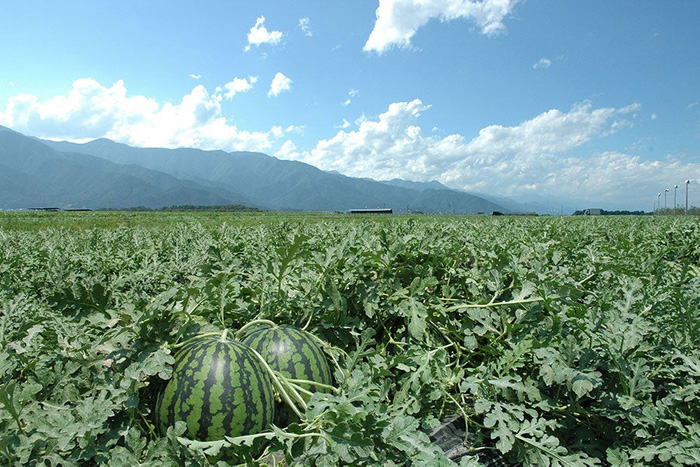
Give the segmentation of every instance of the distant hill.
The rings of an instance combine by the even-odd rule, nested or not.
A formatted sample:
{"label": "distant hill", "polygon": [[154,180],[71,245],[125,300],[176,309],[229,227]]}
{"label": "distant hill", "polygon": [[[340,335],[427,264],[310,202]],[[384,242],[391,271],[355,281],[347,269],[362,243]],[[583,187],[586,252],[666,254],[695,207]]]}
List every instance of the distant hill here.
{"label": "distant hill", "polygon": [[[121,165],[138,165],[145,169],[161,172],[181,180],[185,180],[218,192],[222,190],[243,196],[256,206],[277,210],[344,211],[355,208],[371,208],[384,207],[391,208],[396,212],[445,212],[468,213],[499,211],[509,211],[501,205],[467,193],[431,187],[416,188],[344,176],[340,174],[322,171],[310,165],[295,161],[280,160],[262,153],[244,152],[205,151],[194,149],[133,148],[104,138],[83,144],[43,141],[43,143],[59,151],[88,154]],[[168,203],[173,204],[196,204],[192,203]]]}
{"label": "distant hill", "polygon": [[435,180],[427,182],[420,182],[410,181],[397,178],[381,182],[389,185],[412,189],[420,191],[423,191],[431,189],[442,190],[450,190],[457,191],[450,188]]}
{"label": "distant hill", "polygon": [[156,208],[164,206],[181,204],[210,205],[240,204],[255,205],[250,200],[224,189],[214,189],[136,165],[123,165],[85,154],[69,152],[60,152],[39,141],[0,126],[0,209],[13,209],[35,207],[86,208],[124,208],[138,205]]}

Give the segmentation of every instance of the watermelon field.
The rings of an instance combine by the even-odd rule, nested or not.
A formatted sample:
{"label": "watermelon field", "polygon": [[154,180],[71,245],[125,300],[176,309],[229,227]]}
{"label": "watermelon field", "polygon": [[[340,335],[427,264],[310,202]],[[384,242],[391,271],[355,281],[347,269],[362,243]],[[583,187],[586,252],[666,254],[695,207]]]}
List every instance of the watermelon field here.
{"label": "watermelon field", "polygon": [[[0,213],[0,466],[277,464],[304,465],[400,465],[675,466],[700,464],[700,222],[697,217],[649,217],[353,216],[336,214],[212,213],[15,213]],[[215,432],[202,425],[219,423],[214,415],[190,417],[199,429],[192,432],[176,414],[200,413],[200,400],[174,407],[179,388],[165,390],[170,381],[188,381],[194,372],[175,374],[180,364],[210,341],[233,356],[249,331],[286,326],[300,329],[319,349],[330,370],[327,382],[285,376],[257,360],[226,376],[226,384],[247,395],[257,395],[249,367],[269,378],[276,411],[286,412],[288,421],[270,423],[272,404],[259,427],[211,441],[190,434]],[[457,427],[459,456],[444,449],[433,434],[448,422]],[[252,403],[230,408],[245,427],[261,405]],[[201,390],[201,404],[214,404],[221,388],[214,384]],[[320,361],[306,358],[295,363],[321,375]]]}

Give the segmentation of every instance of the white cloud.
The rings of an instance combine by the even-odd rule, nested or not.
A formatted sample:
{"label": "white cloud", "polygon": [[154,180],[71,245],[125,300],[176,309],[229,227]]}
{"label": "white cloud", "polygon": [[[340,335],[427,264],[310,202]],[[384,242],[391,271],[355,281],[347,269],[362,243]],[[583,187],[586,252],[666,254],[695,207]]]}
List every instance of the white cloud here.
{"label": "white cloud", "polygon": [[268,93],[268,97],[276,97],[281,93],[285,91],[290,91],[293,81],[282,73],[278,72],[274,77],[271,83],[270,89]]}
{"label": "white cloud", "polygon": [[381,53],[392,46],[409,47],[411,39],[418,29],[434,18],[444,22],[460,19],[470,20],[480,28],[482,34],[492,36],[505,31],[504,18],[509,15],[515,6],[521,0],[433,0],[429,1],[419,0],[379,0],[379,5],[376,11],[377,20],[371,33],[364,47],[364,51],[373,51]]}
{"label": "white cloud", "polygon": [[296,151],[297,147],[291,140],[286,140],[281,146],[278,151],[274,154],[276,158],[287,159],[292,159],[299,155]]}
{"label": "white cloud", "polygon": [[4,112],[0,110],[0,124],[28,134],[45,138],[81,141],[104,137],[131,145],[149,147],[195,147],[203,149],[243,150],[264,151],[272,148],[276,141],[294,128],[283,129],[274,127],[267,131],[243,131],[232,124],[224,117],[221,106],[222,94],[216,91],[212,94],[202,85],[198,85],[178,103],[160,103],[153,99],[143,96],[129,96],[122,80],[107,88],[94,79],[84,78],[75,81],[67,95],[60,95],[42,101],[36,96],[29,94],[19,94],[9,99]]}
{"label": "white cloud", "polygon": [[[247,78],[241,78],[235,77],[232,82],[226,83],[223,88],[227,91],[222,95],[226,98],[229,99],[233,98],[236,94],[248,91],[252,89],[254,84],[257,82],[258,78],[254,76],[251,76]],[[217,91],[221,91],[221,88],[217,88]]]}
{"label": "white cloud", "polygon": [[347,106],[351,104],[352,102],[352,98],[357,97],[355,96],[359,95],[359,91],[355,89],[351,89],[348,93],[348,97],[349,96],[342,104],[343,106]]}
{"label": "white cloud", "polygon": [[359,95],[359,90],[353,89],[351,89],[348,93],[349,96],[352,97],[357,97],[355,96]]}
{"label": "white cloud", "polygon": [[270,31],[264,26],[265,18],[264,16],[260,16],[256,21],[255,25],[251,28],[247,36],[248,44],[244,49],[246,51],[250,50],[252,45],[258,46],[262,44],[268,44],[275,45],[279,43],[283,37],[283,33],[279,31]]}
{"label": "white cloud", "polygon": [[550,59],[542,57],[538,62],[536,62],[533,66],[534,69],[541,69],[548,68],[551,66],[552,62]]}
{"label": "white cloud", "polygon": [[201,78],[201,75],[197,74],[190,74],[189,77],[193,79],[198,80]]}
{"label": "white cloud", "polygon": [[636,118],[636,114],[634,114],[636,112],[640,109],[641,109],[641,104],[637,102],[633,103],[619,109],[618,110],[619,113],[624,114],[633,113],[634,115]]}
{"label": "white cloud", "polygon": [[511,195],[537,190],[556,195],[639,203],[639,198],[669,180],[700,176],[700,164],[682,164],[673,158],[645,162],[637,156],[613,151],[603,152],[587,157],[572,157],[571,151],[594,139],[602,138],[619,130],[621,118],[639,109],[638,102],[622,108],[594,108],[589,101],[575,105],[568,112],[552,109],[514,126],[493,125],[483,128],[472,140],[458,134],[445,136],[425,135],[418,122],[422,113],[431,107],[417,100],[393,103],[375,119],[358,119],[356,130],[341,129],[331,138],[319,141],[313,150],[300,152],[292,151],[285,157],[306,162],[325,170],[336,170],[347,175],[380,179],[401,178],[420,181],[438,180],[455,188]]}
{"label": "white cloud", "polygon": [[310,27],[310,19],[307,17],[305,17],[300,19],[298,24],[304,35],[308,37],[312,37],[313,33]]}
{"label": "white cloud", "polygon": [[659,116],[655,113],[652,113],[650,117],[652,120],[656,120],[658,117]]}
{"label": "white cloud", "polygon": [[343,122],[339,125],[335,125],[334,128],[339,129],[343,129],[347,128],[351,126],[351,123],[345,119],[343,119]]}

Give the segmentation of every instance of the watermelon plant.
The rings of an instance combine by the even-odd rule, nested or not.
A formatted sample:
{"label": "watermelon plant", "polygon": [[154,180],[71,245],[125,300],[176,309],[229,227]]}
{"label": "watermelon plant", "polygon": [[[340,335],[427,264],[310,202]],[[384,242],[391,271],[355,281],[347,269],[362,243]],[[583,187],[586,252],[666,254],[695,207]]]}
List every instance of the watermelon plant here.
{"label": "watermelon plant", "polygon": [[259,433],[268,428],[274,417],[274,400],[269,376],[253,352],[241,343],[227,339],[225,330],[221,337],[198,337],[181,348],[176,356],[172,376],[158,399],[156,413],[161,432],[166,433],[168,427],[174,426],[177,421],[185,421],[187,428],[186,435],[193,440],[210,441]]}
{"label": "watermelon plant", "polygon": [[[301,465],[480,465],[500,458],[502,465],[700,466],[700,221],[691,217],[530,218],[441,216],[352,217],[328,214],[0,213],[0,465],[205,465],[216,462],[223,451],[251,465],[269,463],[273,455]],[[304,324],[306,331],[324,341],[323,351],[332,363],[335,390],[313,392],[298,379],[286,377],[256,356],[278,394],[305,414],[284,429],[274,425],[258,433],[207,441],[194,439],[185,420],[159,424],[156,398],[179,371],[181,351],[197,336],[239,328],[256,320]],[[458,452],[435,437],[445,421],[456,419]],[[254,448],[258,441],[269,443],[263,452]]]}

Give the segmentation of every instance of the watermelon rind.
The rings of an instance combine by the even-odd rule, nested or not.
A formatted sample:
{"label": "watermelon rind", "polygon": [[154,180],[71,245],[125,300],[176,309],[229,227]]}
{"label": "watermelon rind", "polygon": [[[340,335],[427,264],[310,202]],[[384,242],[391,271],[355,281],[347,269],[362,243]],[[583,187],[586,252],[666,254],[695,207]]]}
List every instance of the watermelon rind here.
{"label": "watermelon rind", "polygon": [[267,429],[274,419],[275,404],[271,381],[268,374],[255,354],[246,346],[239,342],[221,338],[207,337],[190,342],[176,354],[172,376],[157,400],[156,415],[160,430],[164,433],[179,420],[187,424],[187,438],[203,441],[222,440],[225,436],[234,437],[259,433]]}
{"label": "watermelon rind", "polygon": [[[284,376],[291,379],[312,381],[326,385],[332,385],[332,375],[326,356],[310,334],[303,330],[290,325],[280,325],[271,327],[257,327],[244,337],[242,342],[258,352],[273,370],[277,371]],[[303,384],[300,386],[313,392],[323,391],[322,387],[311,384]]]}

